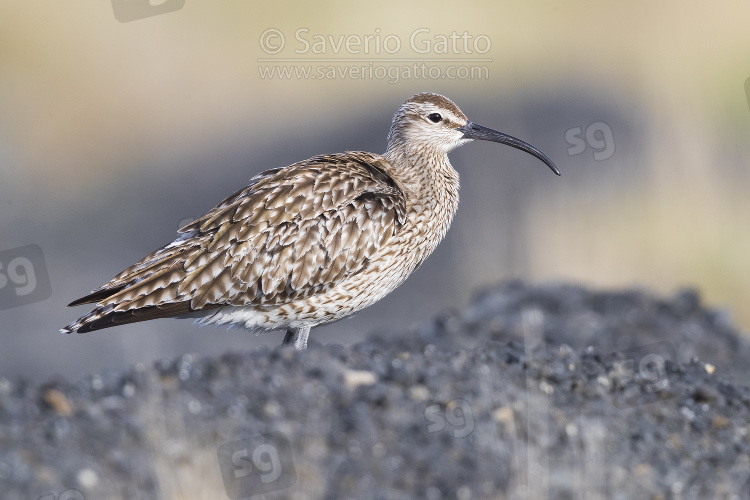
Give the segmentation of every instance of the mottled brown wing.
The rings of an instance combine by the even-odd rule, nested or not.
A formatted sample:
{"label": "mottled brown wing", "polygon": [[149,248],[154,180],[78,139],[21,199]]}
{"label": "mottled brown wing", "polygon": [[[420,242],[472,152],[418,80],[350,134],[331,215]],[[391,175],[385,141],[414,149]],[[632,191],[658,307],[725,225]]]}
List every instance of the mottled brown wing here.
{"label": "mottled brown wing", "polygon": [[324,291],[366,268],[372,255],[394,235],[406,219],[406,202],[403,191],[386,173],[389,167],[383,158],[369,153],[349,152],[345,154],[320,156],[280,169],[267,171],[252,179],[253,183],[229,197],[204,216],[181,229],[181,237],[122,272],[107,284],[70,305],[96,301],[103,315],[140,311],[145,318],[180,315],[193,311],[225,305],[272,306],[304,298]]}

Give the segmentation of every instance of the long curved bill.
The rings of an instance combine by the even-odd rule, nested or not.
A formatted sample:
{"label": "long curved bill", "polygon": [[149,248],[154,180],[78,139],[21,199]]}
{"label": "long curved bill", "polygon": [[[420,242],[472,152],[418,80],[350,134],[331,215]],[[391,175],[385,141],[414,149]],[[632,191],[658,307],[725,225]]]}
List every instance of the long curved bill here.
{"label": "long curved bill", "polygon": [[560,172],[553,162],[542,152],[537,148],[519,139],[504,133],[467,121],[466,124],[456,129],[464,134],[462,138],[491,141],[507,145],[526,152],[534,156],[543,162],[557,175],[561,175]]}

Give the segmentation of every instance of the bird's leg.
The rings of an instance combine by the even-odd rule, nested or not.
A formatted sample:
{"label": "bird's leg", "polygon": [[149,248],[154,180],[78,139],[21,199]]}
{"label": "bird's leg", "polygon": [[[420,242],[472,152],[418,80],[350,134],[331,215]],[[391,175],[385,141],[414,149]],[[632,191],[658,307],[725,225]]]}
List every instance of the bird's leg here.
{"label": "bird's leg", "polygon": [[310,326],[304,326],[297,329],[288,329],[284,338],[283,344],[293,344],[294,348],[298,350],[305,350],[307,347],[307,343],[309,335],[311,328]]}
{"label": "bird's leg", "polygon": [[294,332],[294,330],[290,329],[288,329],[283,340],[282,344],[289,344],[293,342]]}

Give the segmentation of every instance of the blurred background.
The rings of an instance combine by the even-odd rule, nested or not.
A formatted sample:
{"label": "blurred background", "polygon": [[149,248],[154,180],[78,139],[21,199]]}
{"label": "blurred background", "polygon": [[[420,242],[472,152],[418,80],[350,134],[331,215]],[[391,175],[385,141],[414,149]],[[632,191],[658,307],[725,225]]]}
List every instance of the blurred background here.
{"label": "blurred background", "polygon": [[561,167],[560,179],[530,155],[495,144],[474,142],[450,156],[462,179],[461,204],[449,235],[427,262],[392,295],[351,319],[314,330],[312,339],[325,343],[354,343],[370,331],[406,328],[446,308],[462,307],[479,287],[514,277],[537,282],[567,280],[609,288],[646,285],[668,295],[684,285],[698,287],[709,304],[726,308],[743,329],[750,325],[750,79],[750,3],[737,1],[709,7],[700,2],[457,2],[275,3],[122,0],[76,3],[10,0],[0,7],[0,376],[79,378],[84,374],[191,352],[207,354],[281,343],[282,332],[255,337],[241,330],[196,327],[188,320],[160,320],[82,335],[61,336],[57,330],[89,310],[64,305],[102,284],[147,253],[175,238],[177,227],[207,211],[262,170],[286,165],[317,154],[353,150],[383,152],[392,115],[402,101],[421,90],[442,93],[454,100],[473,121],[515,135],[539,147]]}

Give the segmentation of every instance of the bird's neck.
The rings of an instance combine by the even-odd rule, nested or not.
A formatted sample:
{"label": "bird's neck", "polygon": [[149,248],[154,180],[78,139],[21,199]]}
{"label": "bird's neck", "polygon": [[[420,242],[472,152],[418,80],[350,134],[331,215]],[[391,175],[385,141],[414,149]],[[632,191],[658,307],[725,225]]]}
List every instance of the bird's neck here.
{"label": "bird's neck", "polygon": [[397,147],[389,147],[384,156],[395,169],[391,174],[403,187],[405,191],[410,211],[433,220],[435,227],[441,238],[445,233],[457,209],[458,203],[459,177],[451,165],[446,154],[414,148],[409,148],[401,145]]}
{"label": "bird's neck", "polygon": [[399,181],[409,191],[408,195],[420,197],[438,194],[431,192],[436,188],[441,190],[457,191],[459,181],[458,174],[450,164],[447,154],[416,148],[410,148],[404,145],[390,146],[383,157],[395,168],[391,175]]}

